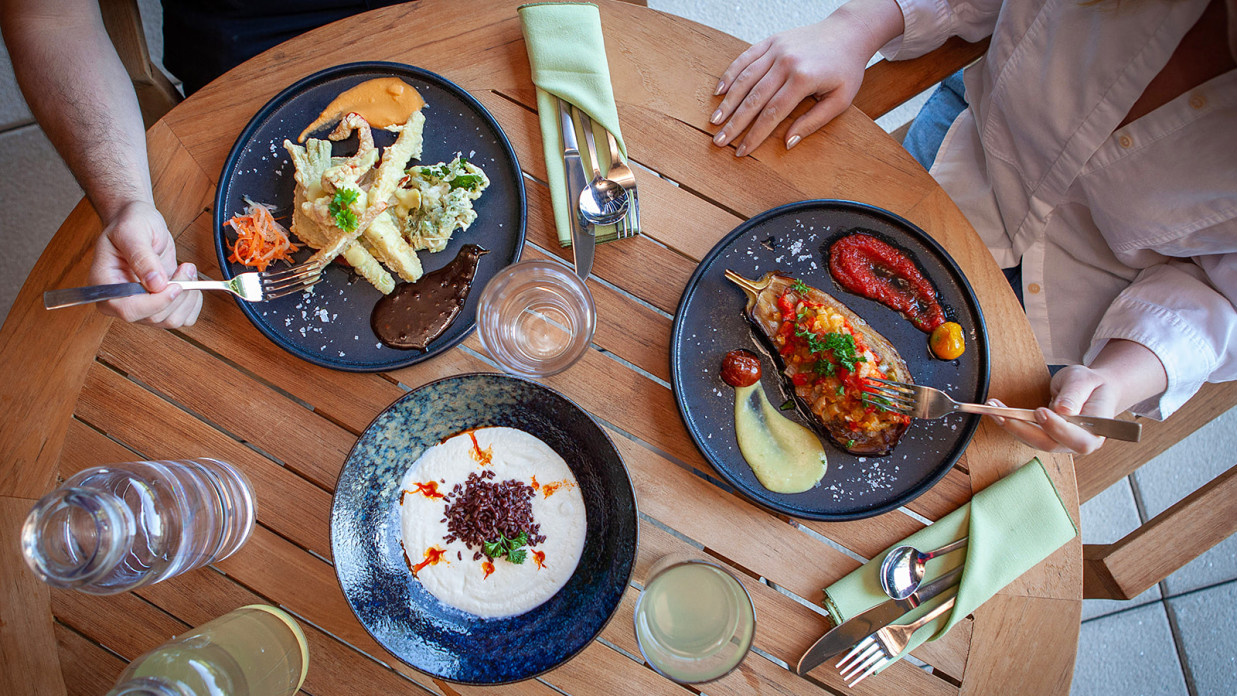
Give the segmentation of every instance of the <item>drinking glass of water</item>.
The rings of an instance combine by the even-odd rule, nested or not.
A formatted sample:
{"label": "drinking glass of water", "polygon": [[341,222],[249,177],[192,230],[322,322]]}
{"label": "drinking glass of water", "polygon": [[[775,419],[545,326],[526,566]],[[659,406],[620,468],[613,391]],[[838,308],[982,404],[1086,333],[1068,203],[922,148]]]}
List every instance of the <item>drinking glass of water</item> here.
{"label": "drinking glass of water", "polygon": [[546,377],[564,371],[581,358],[588,349],[596,326],[596,311],[591,294],[583,281],[565,266],[546,261],[526,261],[511,265],[499,271],[485,287],[479,299],[477,320],[480,339],[491,356],[509,373],[530,378]]}
{"label": "drinking glass of water", "polygon": [[634,614],[635,632],[642,655],[657,672],[679,683],[699,683],[714,680],[726,675],[740,664],[750,649],[754,635],[755,617],[752,601],[742,583],[726,569],[714,562],[687,554],[673,554],[660,559],[652,568],[644,590],[638,598]]}

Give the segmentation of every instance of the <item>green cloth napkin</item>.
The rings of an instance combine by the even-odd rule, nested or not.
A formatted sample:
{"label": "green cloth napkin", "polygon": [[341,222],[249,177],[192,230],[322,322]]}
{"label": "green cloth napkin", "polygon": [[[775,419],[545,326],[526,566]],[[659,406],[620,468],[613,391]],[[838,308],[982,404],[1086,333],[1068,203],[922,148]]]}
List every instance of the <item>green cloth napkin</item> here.
{"label": "green cloth napkin", "polygon": [[[589,3],[535,3],[518,7],[536,92],[548,179],[559,240],[564,248],[571,245],[570,211],[575,209],[566,199],[559,112],[556,97],[580,108],[594,121],[594,131],[601,171],[608,171],[609,160],[605,129],[613,133],[625,157],[627,152],[620,130],[607,61],[598,6]],[[611,241],[617,237],[612,225],[595,228],[596,243]],[[585,179],[591,179],[591,165],[585,140],[577,128],[577,136],[582,159],[589,172]]]}
{"label": "green cloth napkin", "polygon": [[[954,608],[916,632],[904,655],[928,640],[938,639],[1002,588],[1030,569],[1077,535],[1077,529],[1038,457],[976,494],[969,503],[887,549],[866,564],[825,589],[825,606],[834,621],[839,623],[869,608],[888,600],[880,584],[879,568],[888,550],[906,543],[922,551],[933,550],[970,534],[967,547],[932,560],[927,563],[925,583],[965,563]],[[907,624],[949,598],[948,592],[926,603],[895,623]]]}

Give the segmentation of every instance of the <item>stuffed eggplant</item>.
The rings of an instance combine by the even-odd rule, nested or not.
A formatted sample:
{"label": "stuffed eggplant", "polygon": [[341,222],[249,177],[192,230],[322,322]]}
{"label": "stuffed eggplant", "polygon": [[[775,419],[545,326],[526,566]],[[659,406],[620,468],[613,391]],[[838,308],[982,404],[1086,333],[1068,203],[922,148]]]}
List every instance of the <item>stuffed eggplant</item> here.
{"label": "stuffed eggplant", "polygon": [[812,417],[812,425],[841,449],[857,455],[878,456],[890,453],[908,426],[911,419],[862,400],[864,379],[873,377],[913,383],[909,368],[893,346],[866,322],[837,299],[790,276],[772,271],[755,282],[726,270],[726,277],[741,287],[748,296],[745,314],[774,356],[797,401]]}

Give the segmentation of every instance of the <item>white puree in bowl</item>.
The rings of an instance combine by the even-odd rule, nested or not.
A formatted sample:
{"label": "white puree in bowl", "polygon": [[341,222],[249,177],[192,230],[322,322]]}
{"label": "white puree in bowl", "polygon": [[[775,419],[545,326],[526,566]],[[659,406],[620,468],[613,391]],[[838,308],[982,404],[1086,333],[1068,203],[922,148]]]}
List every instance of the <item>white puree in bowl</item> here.
{"label": "white puree in bowl", "polygon": [[[503,617],[524,613],[542,604],[562,588],[571,577],[582,554],[586,532],[586,508],[578,484],[565,461],[540,439],[514,428],[491,427],[460,433],[425,451],[404,476],[401,486],[401,517],[404,548],[410,568],[423,564],[414,574],[427,591],[444,603],[482,617]],[[494,470],[493,483],[514,479],[535,488],[531,503],[533,519],[545,540],[527,549],[527,559],[519,565],[502,558],[472,560],[479,548],[470,549],[462,540],[444,541],[449,534],[443,498],[425,494],[430,482],[435,482],[438,493],[450,495],[457,484],[462,488],[470,473]],[[486,566],[492,564],[492,570],[487,577]],[[435,564],[425,562],[441,556]],[[538,564],[538,552],[545,555]]]}

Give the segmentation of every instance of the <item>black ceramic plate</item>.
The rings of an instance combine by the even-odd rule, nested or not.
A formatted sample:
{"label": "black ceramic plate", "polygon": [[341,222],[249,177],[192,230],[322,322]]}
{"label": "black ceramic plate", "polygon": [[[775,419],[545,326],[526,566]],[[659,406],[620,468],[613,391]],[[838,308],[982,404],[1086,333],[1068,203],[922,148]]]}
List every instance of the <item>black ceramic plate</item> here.
{"label": "black ceramic plate", "polygon": [[[475,328],[476,304],[480,291],[497,270],[518,260],[525,236],[526,205],[521,171],[513,149],[497,122],[475,98],[445,78],[415,67],[393,63],[371,62],[336,66],[302,79],[273,98],[255,115],[239,137],[225,163],[218,186],[214,212],[217,254],[225,278],[252,269],[227,261],[226,239],[236,239],[224,222],[245,209],[244,198],[277,206],[277,216],[291,214],[295,170],[282,144],[285,138],[293,141],[339,93],[371,78],[396,76],[415,87],[426,101],[423,156],[412,164],[435,164],[461,153],[485,171],[492,182],[474,207],[479,216],[467,232],[456,231],[445,251],[434,254],[418,252],[426,273],[449,264],[463,245],[475,242],[491,252],[482,257],[467,304],[456,322],[425,351],[392,349],[379,343],[370,326],[370,312],[382,293],[344,266],[332,264],[312,294],[290,296],[265,303],[237,302],[254,325],[278,346],[307,361],[335,369],[351,371],[383,371],[418,363],[460,343]],[[375,128],[375,143],[382,148],[394,142],[395,134]],[[355,137],[335,145],[336,156],[355,153]],[[301,262],[313,253],[305,246],[294,256]],[[326,128],[311,135],[325,139]]]}
{"label": "black ceramic plate", "polygon": [[[917,383],[944,389],[959,400],[982,401],[988,392],[989,346],[981,310],[969,284],[948,254],[920,229],[896,215],[868,205],[840,201],[818,200],[785,205],[751,218],[722,239],[703,260],[689,282],[677,310],[672,338],[672,384],[680,412],[699,449],[724,479],[748,497],[767,508],[796,517],[823,520],[845,520],[874,516],[905,504],[935,484],[960,457],[978,425],[978,416],[953,415],[937,420],[914,420],[892,453],[883,457],[857,457],[826,443],[829,467],[819,486],[799,494],[775,494],[762,486],[740,453],[734,431],[734,390],[719,378],[719,366],[726,351],[746,347],[762,356],[762,385],[772,404],[782,403],[792,395],[782,384],[773,360],[744,317],[745,293],[722,275],[727,268],[754,280],[773,270],[781,270],[837,297],[892,343],[906,361]],[[827,248],[836,238],[858,231],[869,232],[910,254],[937,288],[948,318],[962,325],[967,351],[956,361],[936,360],[928,352],[927,336],[898,313],[874,301],[847,292],[833,282],[827,268]],[[788,416],[806,422],[797,411],[786,411]]]}
{"label": "black ceramic plate", "polygon": [[[585,648],[601,631],[618,606],[632,574],[637,547],[638,525],[635,495],[624,464],[609,437],[582,409],[560,394],[532,381],[499,374],[471,374],[450,377],[421,386],[393,403],[366,428],[351,451],[338,480],[331,516],[332,555],[343,593],[361,624],[384,648],[409,665],[434,677],[472,684],[500,684],[529,678],[558,666]],[[400,485],[406,471],[427,448],[466,429],[491,426],[513,427],[539,438],[564,458],[580,486],[586,507],[587,535],[580,563],[565,586],[542,605],[514,617],[484,619],[448,606],[429,594],[411,575],[402,554],[399,505]]]}

